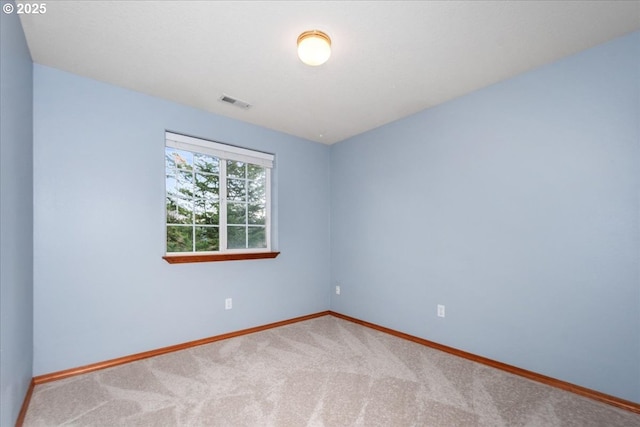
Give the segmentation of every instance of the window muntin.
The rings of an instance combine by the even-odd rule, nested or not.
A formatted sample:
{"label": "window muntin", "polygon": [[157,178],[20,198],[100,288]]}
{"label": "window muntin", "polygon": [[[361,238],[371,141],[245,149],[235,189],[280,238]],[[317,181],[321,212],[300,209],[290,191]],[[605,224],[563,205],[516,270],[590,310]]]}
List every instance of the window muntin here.
{"label": "window muntin", "polygon": [[270,251],[270,173],[273,161],[273,155],[175,134],[167,133],[165,153],[166,185],[166,254],[254,252]]}

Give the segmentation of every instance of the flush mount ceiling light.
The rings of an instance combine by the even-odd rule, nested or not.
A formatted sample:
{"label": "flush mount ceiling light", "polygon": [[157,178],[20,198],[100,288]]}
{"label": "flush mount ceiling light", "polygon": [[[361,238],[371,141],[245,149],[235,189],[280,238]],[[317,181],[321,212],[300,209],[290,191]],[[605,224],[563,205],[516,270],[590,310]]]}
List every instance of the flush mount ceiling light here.
{"label": "flush mount ceiling light", "polygon": [[298,38],[297,42],[298,48],[298,55],[301,61],[306,64],[312,66],[317,66],[326,62],[329,58],[331,54],[331,41],[328,35],[318,30],[304,31]]}

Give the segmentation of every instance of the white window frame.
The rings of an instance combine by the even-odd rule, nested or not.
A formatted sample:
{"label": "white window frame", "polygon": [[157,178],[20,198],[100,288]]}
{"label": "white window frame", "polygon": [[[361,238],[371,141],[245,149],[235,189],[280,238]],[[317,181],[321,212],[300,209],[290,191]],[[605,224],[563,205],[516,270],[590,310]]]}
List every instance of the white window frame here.
{"label": "white window frame", "polygon": [[[164,232],[164,251],[167,256],[233,254],[271,252],[272,248],[271,235],[271,220],[272,216],[271,205],[271,175],[275,156],[272,154],[193,137],[166,131],[165,136],[165,148],[172,148],[214,156],[220,160],[219,226],[219,251],[167,252],[167,221],[166,202],[165,206]],[[265,228],[266,248],[259,248],[227,249],[227,200],[226,187],[226,160],[235,161],[257,165],[265,168]],[[167,192],[165,179],[165,198]]]}

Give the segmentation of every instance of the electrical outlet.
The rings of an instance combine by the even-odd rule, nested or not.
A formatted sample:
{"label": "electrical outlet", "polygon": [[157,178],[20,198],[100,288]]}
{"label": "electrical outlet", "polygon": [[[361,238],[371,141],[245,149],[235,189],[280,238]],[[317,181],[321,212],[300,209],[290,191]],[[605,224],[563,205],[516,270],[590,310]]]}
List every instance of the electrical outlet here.
{"label": "electrical outlet", "polygon": [[232,309],[232,298],[226,298],[225,301],[225,309],[228,310]]}
{"label": "electrical outlet", "polygon": [[341,293],[341,289],[340,285],[336,285],[335,288],[335,293],[338,295],[342,294]]}
{"label": "electrical outlet", "polygon": [[437,316],[440,317],[445,317],[445,306],[440,304],[438,304],[437,307]]}

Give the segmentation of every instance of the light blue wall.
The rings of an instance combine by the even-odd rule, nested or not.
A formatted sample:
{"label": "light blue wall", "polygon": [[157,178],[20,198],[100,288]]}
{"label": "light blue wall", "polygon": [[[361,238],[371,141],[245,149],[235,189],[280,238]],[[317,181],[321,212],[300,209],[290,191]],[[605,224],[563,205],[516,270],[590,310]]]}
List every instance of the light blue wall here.
{"label": "light blue wall", "polygon": [[32,122],[32,62],[18,16],[14,14],[0,13],[0,397],[0,426],[14,425],[32,377],[33,345],[33,246],[32,221],[33,217],[32,162],[33,143]]}
{"label": "light blue wall", "polygon": [[[34,376],[321,311],[329,309],[330,258],[329,253],[329,147],[207,113],[36,64],[34,74],[34,233],[35,345]],[[170,265],[161,258],[164,252],[164,129],[274,153],[276,157],[277,248],[282,253],[277,259],[210,263]],[[224,311],[224,298],[233,297],[233,310]]]}
{"label": "light blue wall", "polygon": [[[332,310],[640,403],[640,236],[639,223],[640,141],[640,33],[635,33],[332,146],[331,153],[332,286],[342,284],[342,295],[332,295]],[[446,305],[446,318],[436,317],[436,304]]]}

